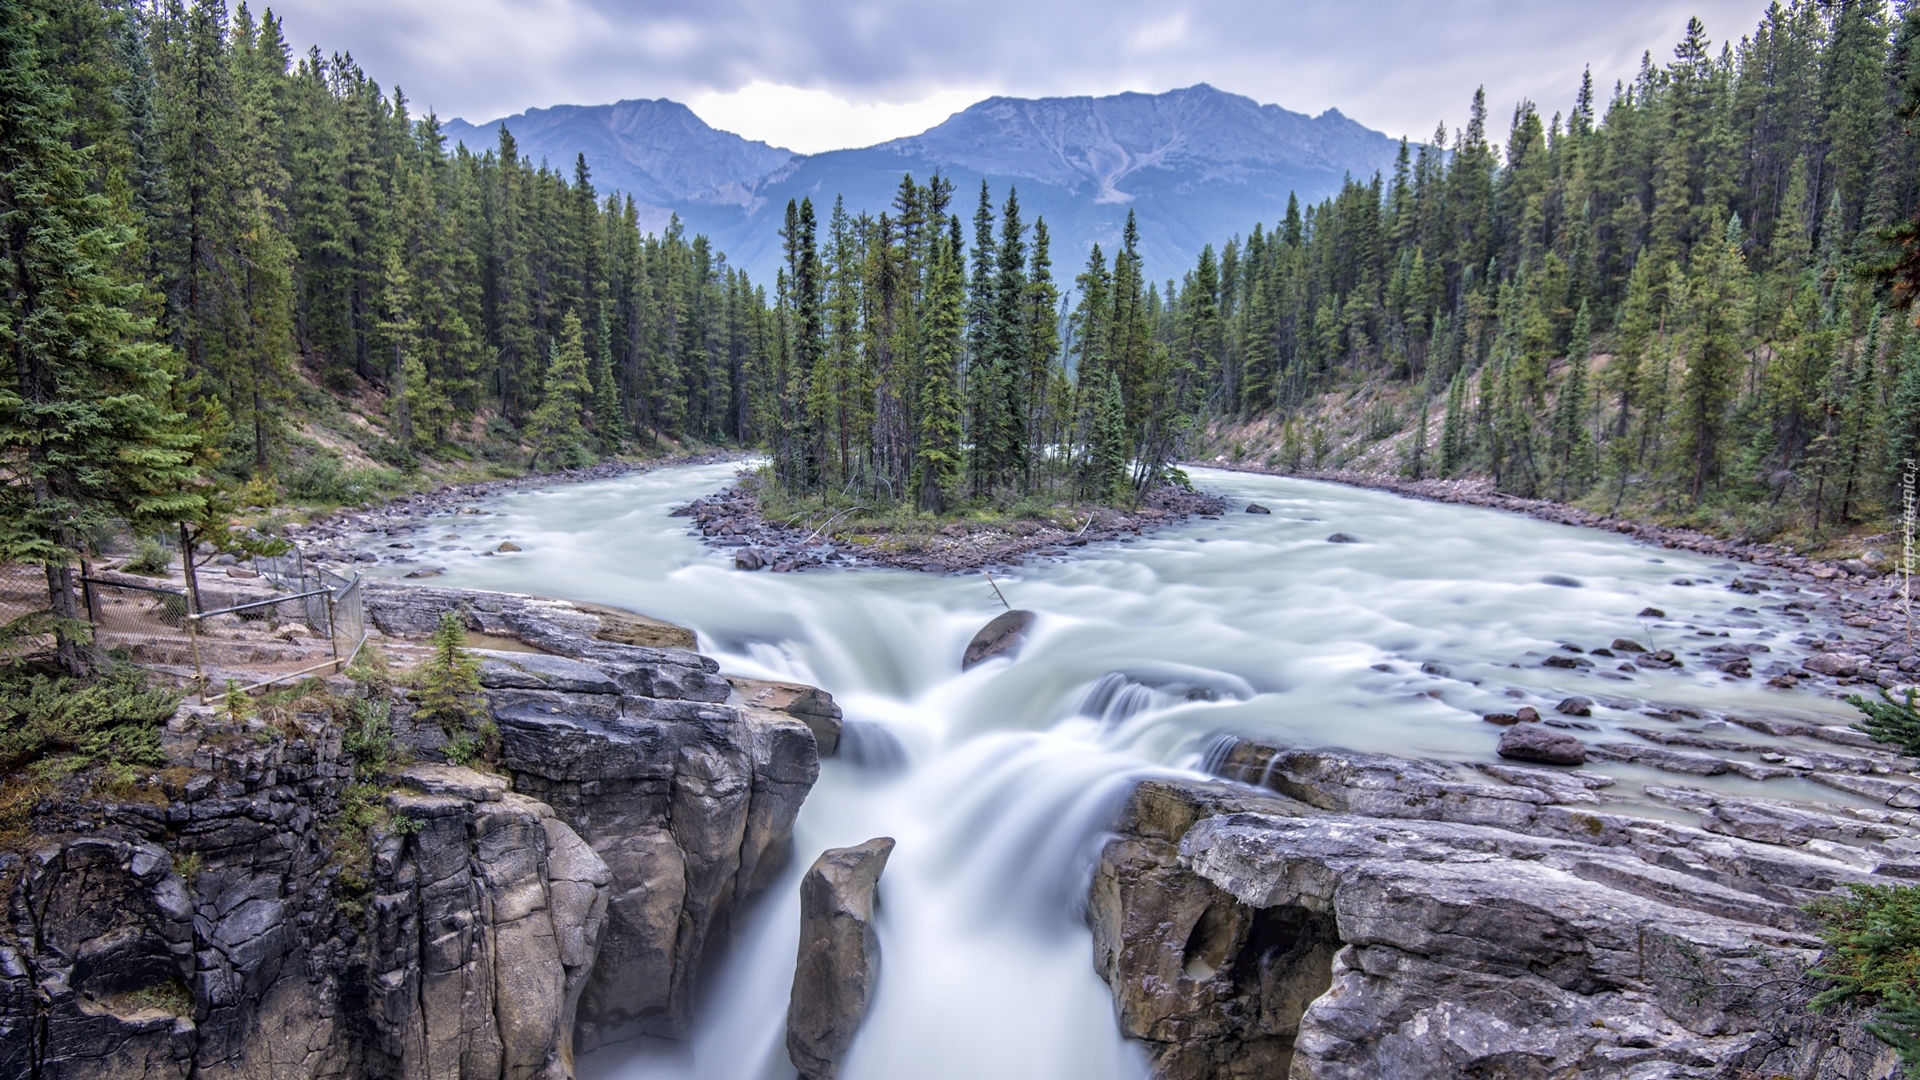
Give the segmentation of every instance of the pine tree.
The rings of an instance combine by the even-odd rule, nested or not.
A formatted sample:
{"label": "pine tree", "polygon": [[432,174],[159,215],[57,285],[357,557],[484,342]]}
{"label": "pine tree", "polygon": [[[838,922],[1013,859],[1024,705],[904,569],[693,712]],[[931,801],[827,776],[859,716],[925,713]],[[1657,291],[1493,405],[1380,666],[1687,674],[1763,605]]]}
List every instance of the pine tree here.
{"label": "pine tree", "polygon": [[922,372],[919,389],[919,434],[914,466],[916,502],[920,511],[943,513],[962,485],[962,421],[959,385],[964,323],[964,289],[959,254],[945,236],[934,236],[930,246],[919,352]]}
{"label": "pine tree", "polygon": [[570,312],[562,320],[558,344],[544,377],[541,402],[531,418],[529,440],[533,449],[532,464],[568,468],[584,465],[591,459],[583,419],[591,389],[581,321],[576,313]]}
{"label": "pine tree", "polygon": [[81,648],[87,633],[75,600],[73,569],[89,536],[116,517],[145,530],[192,514],[195,440],[169,403],[173,357],[150,339],[151,325],[131,312],[142,290],[110,275],[118,254],[130,240],[131,228],[116,218],[106,197],[88,192],[83,157],[73,147],[68,95],[48,76],[37,31],[46,24],[25,0],[0,0],[0,284],[8,302],[0,310],[0,339],[15,376],[0,392],[0,444],[13,464],[0,497],[0,558],[45,566],[59,662],[69,674],[83,675],[89,666]]}

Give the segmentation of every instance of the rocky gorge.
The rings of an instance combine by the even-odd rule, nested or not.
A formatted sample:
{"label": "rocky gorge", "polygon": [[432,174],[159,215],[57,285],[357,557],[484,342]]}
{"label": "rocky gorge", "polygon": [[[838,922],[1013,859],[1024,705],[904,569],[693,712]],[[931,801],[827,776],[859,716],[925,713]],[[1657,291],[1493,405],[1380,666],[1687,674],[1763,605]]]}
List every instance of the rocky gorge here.
{"label": "rocky gorge", "polygon": [[1677,785],[1646,792],[1695,818],[1690,822],[1619,813],[1608,775],[1491,764],[1475,772],[1430,761],[1223,739],[1206,762],[1223,780],[1152,781],[1137,788],[1095,872],[1090,911],[1098,969],[1112,988],[1122,1029],[1151,1048],[1155,1075],[1177,1080],[1208,1077],[1790,1077],[1822,1080],[1894,1076],[1894,1052],[1864,1033],[1850,1012],[1810,1013],[1820,941],[1804,905],[1850,882],[1906,882],[1920,874],[1920,819],[1911,814],[1738,797]]}
{"label": "rocky gorge", "polygon": [[[1920,881],[1920,764],[1850,728],[1831,694],[1905,682],[1883,578],[1817,563],[1661,552],[1536,523],[1269,486],[1239,494],[1263,507],[1032,566],[1004,583],[1023,609],[1006,615],[976,577],[741,573],[670,515],[718,466],[676,485],[657,475],[582,486],[577,522],[563,496],[444,508],[451,529],[511,535],[526,551],[447,562],[453,588],[371,581],[367,610],[397,656],[455,609],[479,652],[499,761],[491,772],[451,765],[446,734],[389,697],[393,737],[415,755],[379,793],[372,826],[352,832],[359,733],[335,715],[242,724],[192,709],[175,720],[158,796],[43,808],[50,840],[6,864],[10,909],[0,980],[0,1068],[34,1076],[679,1076],[1319,1077],[1891,1078],[1898,1063],[1848,1009],[1811,1012],[1821,940],[1805,905],[1855,884]],[[1470,529],[1465,566],[1439,587],[1421,575],[1451,556],[1447,528]],[[510,584],[605,605],[496,591]]]}
{"label": "rocky gorge", "polygon": [[447,736],[434,724],[412,724],[405,699],[388,699],[394,739],[414,761],[376,793],[356,782],[355,730],[322,713],[236,723],[220,711],[186,706],[166,730],[167,766],[140,798],[43,805],[29,850],[0,856],[7,909],[0,941],[0,1074],[45,1080],[119,1077],[570,1078],[575,1052],[634,1037],[684,1038],[702,968],[737,909],[769,884],[788,857],[793,819],[819,771],[816,729],[831,735],[839,712],[817,689],[722,678],[713,660],[683,649],[628,644],[630,622],[568,603],[518,596],[390,587],[368,590],[368,615],[390,638],[405,639],[453,609],[476,631],[522,643],[518,650],[482,653],[486,708],[499,733],[499,766],[486,772],[446,763]]}

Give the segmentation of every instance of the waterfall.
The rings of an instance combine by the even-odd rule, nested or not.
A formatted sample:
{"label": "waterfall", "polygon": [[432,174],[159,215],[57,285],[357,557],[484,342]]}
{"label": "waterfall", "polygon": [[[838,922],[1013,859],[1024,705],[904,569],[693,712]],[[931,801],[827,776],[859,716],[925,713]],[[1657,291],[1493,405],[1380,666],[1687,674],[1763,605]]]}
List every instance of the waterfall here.
{"label": "waterfall", "polygon": [[[1665,646],[1706,633],[1792,657],[1797,630],[1780,614],[1729,609],[1753,599],[1709,585],[1731,581],[1734,570],[1685,553],[1650,551],[1616,535],[1304,481],[1194,470],[1201,486],[1271,507],[1272,515],[1230,515],[995,575],[1013,603],[1040,614],[1021,653],[959,671],[967,639],[1001,608],[982,577],[870,570],[779,575],[736,571],[667,512],[728,482],[731,466],[692,466],[491,499],[482,515],[449,515],[428,523],[417,557],[446,570],[436,584],[530,592],[618,605],[692,627],[728,673],[811,682],[831,691],[847,713],[839,758],[829,760],[799,819],[788,877],[737,919],[732,947],[709,985],[691,1047],[611,1048],[582,1063],[582,1076],[620,1080],[789,1079],[782,1031],[798,938],[797,878],[820,851],[888,834],[899,842],[879,886],[882,965],[876,999],[841,1075],[846,1079],[1069,1080],[1142,1076],[1143,1062],[1118,1031],[1109,991],[1096,975],[1082,909],[1092,865],[1133,784],[1145,777],[1210,771],[1227,759],[1235,737],[1467,761],[1488,760],[1498,732],[1478,716],[1582,693],[1599,703],[1593,723],[1616,727],[1649,703],[1839,723],[1846,707],[1811,695],[1785,696],[1693,666],[1660,673],[1542,667],[1565,642],[1589,648],[1645,632],[1635,613],[1650,605],[1669,611]],[[1551,575],[1577,575],[1580,590],[1546,583]],[[509,536],[521,553],[482,555]],[[1716,776],[1689,783],[1735,787],[1748,781]],[[1336,528],[1364,542],[1328,544]]]}

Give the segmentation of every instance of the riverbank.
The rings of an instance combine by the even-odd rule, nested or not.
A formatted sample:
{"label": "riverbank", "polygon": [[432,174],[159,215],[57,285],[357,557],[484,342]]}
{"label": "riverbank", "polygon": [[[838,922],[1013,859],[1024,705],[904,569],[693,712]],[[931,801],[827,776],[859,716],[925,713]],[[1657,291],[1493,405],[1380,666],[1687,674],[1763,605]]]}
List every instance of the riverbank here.
{"label": "riverbank", "polygon": [[1058,508],[1053,516],[1014,519],[884,522],[826,520],[819,524],[770,521],[764,514],[749,478],[674,512],[691,519],[690,528],[710,546],[735,550],[735,566],[744,570],[798,571],[826,567],[880,566],[934,573],[960,572],[1018,564],[1030,559],[1063,556],[1094,543],[1128,540],[1196,516],[1218,516],[1228,508],[1224,498],[1170,485],[1151,493],[1137,509],[1071,506]]}
{"label": "riverbank", "polygon": [[1408,479],[1390,474],[1325,470],[1287,472],[1250,463],[1194,462],[1194,466],[1261,475],[1292,477],[1383,491],[1404,497],[1511,512],[1554,523],[1618,533],[1653,546],[1738,561],[1752,567],[1727,588],[1753,596],[1783,585],[1795,586],[1799,593],[1782,607],[1823,615],[1832,623],[1846,627],[1812,639],[1811,646],[1821,653],[1797,669],[1772,675],[1773,685],[1785,690],[1808,680],[1827,681],[1849,693],[1872,688],[1901,689],[1920,681],[1920,637],[1910,616],[1902,579],[1890,558],[1869,551],[1854,559],[1819,560],[1764,542],[1724,539],[1696,530],[1602,514],[1546,499],[1529,499],[1500,493],[1485,479]]}

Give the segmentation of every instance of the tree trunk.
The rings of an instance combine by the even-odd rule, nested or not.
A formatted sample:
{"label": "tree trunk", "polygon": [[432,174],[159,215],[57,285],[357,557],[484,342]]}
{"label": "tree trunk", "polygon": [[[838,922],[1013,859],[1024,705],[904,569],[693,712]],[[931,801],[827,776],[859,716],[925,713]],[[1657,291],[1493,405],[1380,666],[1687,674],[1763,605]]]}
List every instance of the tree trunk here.
{"label": "tree trunk", "polygon": [[75,678],[85,678],[90,672],[89,657],[82,641],[73,632],[72,627],[80,618],[74,595],[72,567],[64,564],[56,565],[50,564],[45,567],[48,585],[49,606],[54,616],[60,620],[55,632],[57,660],[62,671]]}
{"label": "tree trunk", "polygon": [[194,552],[196,544],[189,526],[183,522],[180,526],[180,545],[183,564],[183,577],[188,593],[191,613],[198,613],[203,610],[198,589],[196,568],[194,561]]}

